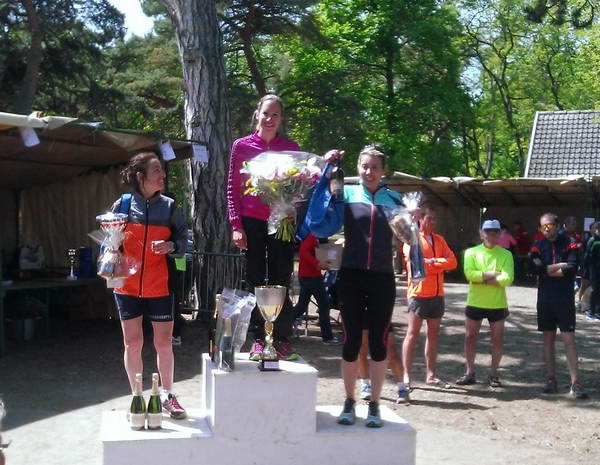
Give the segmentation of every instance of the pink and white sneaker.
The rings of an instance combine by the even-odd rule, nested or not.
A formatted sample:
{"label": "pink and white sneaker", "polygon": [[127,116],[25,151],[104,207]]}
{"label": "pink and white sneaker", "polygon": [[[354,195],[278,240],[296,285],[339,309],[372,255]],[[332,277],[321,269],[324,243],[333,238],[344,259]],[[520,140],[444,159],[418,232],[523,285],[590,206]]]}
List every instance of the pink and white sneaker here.
{"label": "pink and white sneaker", "polygon": [[185,410],[179,403],[175,395],[171,394],[168,394],[168,398],[163,402],[163,406],[164,410],[168,412],[171,418],[178,420],[187,418],[187,414]]}

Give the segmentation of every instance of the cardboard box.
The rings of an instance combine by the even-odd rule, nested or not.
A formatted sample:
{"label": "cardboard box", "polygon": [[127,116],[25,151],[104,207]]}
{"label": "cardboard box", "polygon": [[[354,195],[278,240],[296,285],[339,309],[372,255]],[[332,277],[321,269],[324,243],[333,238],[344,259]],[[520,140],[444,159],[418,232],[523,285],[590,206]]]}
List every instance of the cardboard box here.
{"label": "cardboard box", "polygon": [[330,269],[339,269],[341,265],[343,249],[343,245],[339,244],[329,243],[321,244],[315,250],[315,254],[317,259],[322,263],[326,263]]}

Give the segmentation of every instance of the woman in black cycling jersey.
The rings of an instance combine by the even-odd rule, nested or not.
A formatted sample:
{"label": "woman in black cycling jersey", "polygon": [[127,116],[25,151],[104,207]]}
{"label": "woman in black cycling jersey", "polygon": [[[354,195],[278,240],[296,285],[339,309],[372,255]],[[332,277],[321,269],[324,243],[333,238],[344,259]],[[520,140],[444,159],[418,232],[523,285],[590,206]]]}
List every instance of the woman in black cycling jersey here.
{"label": "woman in black cycling jersey", "polygon": [[[340,273],[339,290],[342,302],[342,315],[344,331],[343,357],[341,367],[346,396],[343,410],[338,419],[338,423],[347,425],[355,423],[355,387],[358,374],[358,362],[364,318],[369,332],[370,370],[372,389],[366,427],[382,427],[382,422],[379,411],[379,399],[387,368],[386,341],[396,296],[393,262],[392,234],[384,209],[402,204],[401,195],[381,184],[385,166],[385,155],[377,146],[367,146],[359,153],[358,162],[359,185],[345,186],[343,208],[335,208],[339,216],[343,210],[345,245]],[[329,152],[325,160],[330,162],[341,156],[341,152]],[[331,171],[328,167],[325,172],[326,178]]]}

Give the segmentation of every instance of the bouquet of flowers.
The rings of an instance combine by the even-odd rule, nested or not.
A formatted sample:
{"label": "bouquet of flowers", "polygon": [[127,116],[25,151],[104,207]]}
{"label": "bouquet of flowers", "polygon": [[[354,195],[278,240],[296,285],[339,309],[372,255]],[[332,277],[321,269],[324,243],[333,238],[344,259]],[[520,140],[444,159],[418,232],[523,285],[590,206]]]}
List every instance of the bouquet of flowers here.
{"label": "bouquet of flowers", "polygon": [[411,212],[418,211],[423,195],[419,192],[410,192],[403,195],[404,206],[395,208],[386,209],[385,213],[388,219],[390,227],[399,240],[411,246],[409,259],[410,263],[411,279],[414,283],[425,279],[426,274],[423,254],[419,238],[419,227]]}
{"label": "bouquet of flowers", "polygon": [[268,234],[276,234],[277,238],[287,242],[292,241],[295,233],[293,221],[296,212],[295,207],[296,203],[302,200],[310,188],[319,180],[324,163],[321,157],[310,153],[290,151],[279,152],[267,151],[246,162],[240,172],[249,175],[244,194],[260,196],[262,201],[270,207],[271,212],[268,221]]}

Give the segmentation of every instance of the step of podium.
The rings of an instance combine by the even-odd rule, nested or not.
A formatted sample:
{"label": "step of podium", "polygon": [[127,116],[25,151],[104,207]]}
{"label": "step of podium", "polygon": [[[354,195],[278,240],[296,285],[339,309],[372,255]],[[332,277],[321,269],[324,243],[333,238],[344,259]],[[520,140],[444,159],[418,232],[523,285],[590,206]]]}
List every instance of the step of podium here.
{"label": "step of podium", "polygon": [[188,419],[175,421],[164,415],[163,429],[158,431],[131,431],[124,412],[104,412],[101,436],[105,465],[162,465],[173,463],[180,465],[198,465],[205,462],[214,465],[243,465],[279,462],[288,465],[319,463],[332,465],[415,465],[416,432],[409,424],[384,405],[380,407],[384,427],[376,429],[364,427],[367,410],[366,404],[357,405],[357,420],[354,426],[337,425],[337,418],[342,406],[316,406],[316,370],[305,362],[281,362],[281,372],[259,372],[255,362],[249,362],[243,353],[233,372],[225,372],[217,369],[207,356],[203,354],[202,410],[188,410]]}

